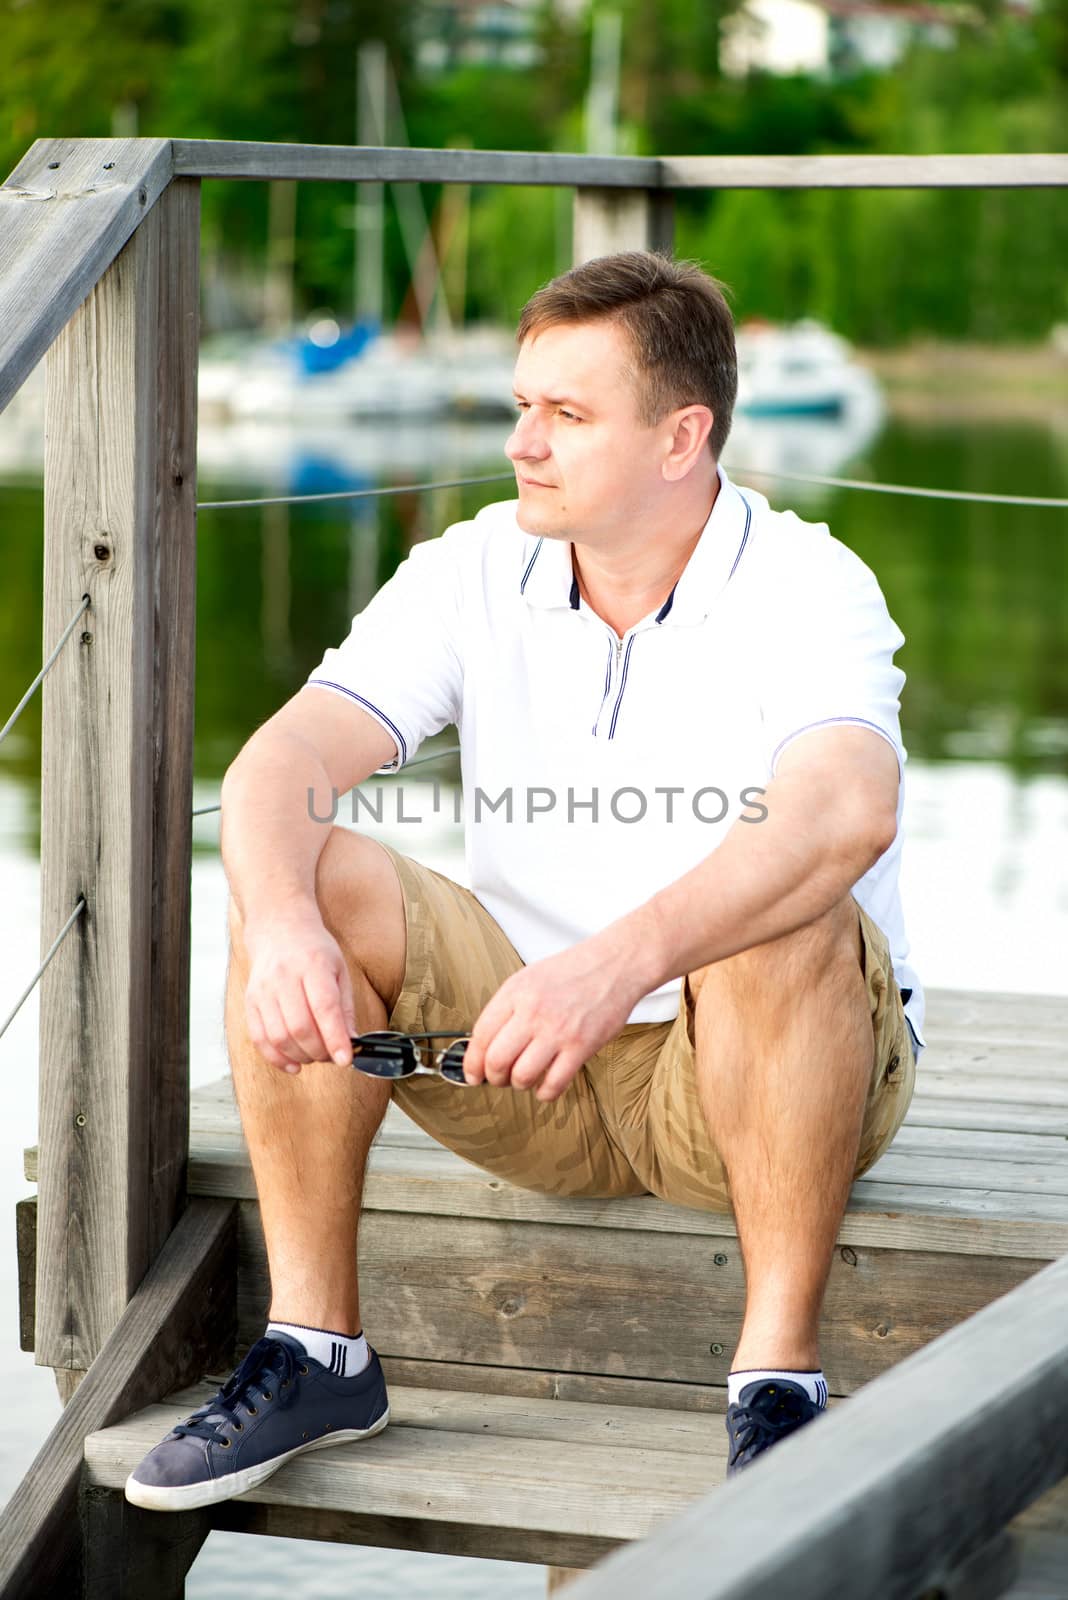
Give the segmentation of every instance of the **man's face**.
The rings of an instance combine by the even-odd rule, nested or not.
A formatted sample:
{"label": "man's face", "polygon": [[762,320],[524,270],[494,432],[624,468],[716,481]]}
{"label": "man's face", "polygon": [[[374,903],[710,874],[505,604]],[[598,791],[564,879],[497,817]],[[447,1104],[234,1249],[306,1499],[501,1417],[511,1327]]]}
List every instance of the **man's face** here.
{"label": "man's face", "polygon": [[516,469],[519,525],[527,532],[591,542],[651,513],[666,489],[660,468],[672,436],[671,424],[648,427],[640,423],[628,335],[612,322],[551,326],[525,340],[518,353],[514,382],[519,418],[504,450]]}

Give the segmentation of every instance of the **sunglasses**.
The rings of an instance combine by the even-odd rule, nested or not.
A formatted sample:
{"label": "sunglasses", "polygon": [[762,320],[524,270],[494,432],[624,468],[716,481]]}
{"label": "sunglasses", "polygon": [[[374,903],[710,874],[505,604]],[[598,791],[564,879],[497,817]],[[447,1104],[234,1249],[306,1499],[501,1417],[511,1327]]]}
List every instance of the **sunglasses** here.
{"label": "sunglasses", "polygon": [[[472,1087],[464,1077],[463,1062],[469,1038],[449,1033],[419,1033],[413,1036],[397,1032],[382,1031],[353,1036],[351,1040],[353,1051],[353,1068],[368,1075],[386,1079],[400,1079],[422,1074],[440,1076],[452,1083]],[[445,1049],[425,1049],[415,1042],[421,1040],[448,1039],[454,1041]]]}

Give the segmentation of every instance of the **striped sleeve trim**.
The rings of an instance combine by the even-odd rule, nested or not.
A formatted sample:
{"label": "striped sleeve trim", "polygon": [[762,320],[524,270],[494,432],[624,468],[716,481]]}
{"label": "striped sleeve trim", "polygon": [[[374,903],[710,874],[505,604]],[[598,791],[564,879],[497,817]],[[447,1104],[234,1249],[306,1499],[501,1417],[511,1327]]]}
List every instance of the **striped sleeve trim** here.
{"label": "striped sleeve trim", "polygon": [[[393,736],[397,744],[400,766],[407,760],[407,745],[399,728],[383,711],[363,696],[336,682],[319,678],[308,679],[308,685],[325,687],[345,695],[355,701],[376,717]],[[392,766],[397,763],[391,763],[387,766]]]}

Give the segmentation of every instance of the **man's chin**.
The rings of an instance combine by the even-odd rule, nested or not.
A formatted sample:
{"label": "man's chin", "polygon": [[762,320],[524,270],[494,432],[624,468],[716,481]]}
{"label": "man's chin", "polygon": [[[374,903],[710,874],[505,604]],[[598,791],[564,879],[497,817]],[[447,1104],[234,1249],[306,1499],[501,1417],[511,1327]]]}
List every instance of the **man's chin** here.
{"label": "man's chin", "polygon": [[516,514],[516,522],[521,531],[536,537],[559,535],[564,531],[551,519],[524,505],[520,499]]}

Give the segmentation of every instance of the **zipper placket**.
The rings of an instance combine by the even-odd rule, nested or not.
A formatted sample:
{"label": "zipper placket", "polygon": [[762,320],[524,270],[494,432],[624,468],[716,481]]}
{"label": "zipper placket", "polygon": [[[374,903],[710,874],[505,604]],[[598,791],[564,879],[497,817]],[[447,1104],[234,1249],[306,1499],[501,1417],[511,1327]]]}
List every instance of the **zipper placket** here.
{"label": "zipper placket", "polygon": [[[635,634],[630,631],[621,641],[612,631],[608,629],[610,644],[609,661],[604,694],[592,730],[593,736],[597,735],[605,707],[611,700],[621,678],[621,660],[626,645],[628,653]],[[618,708],[618,697],[613,712],[613,721]]]}

